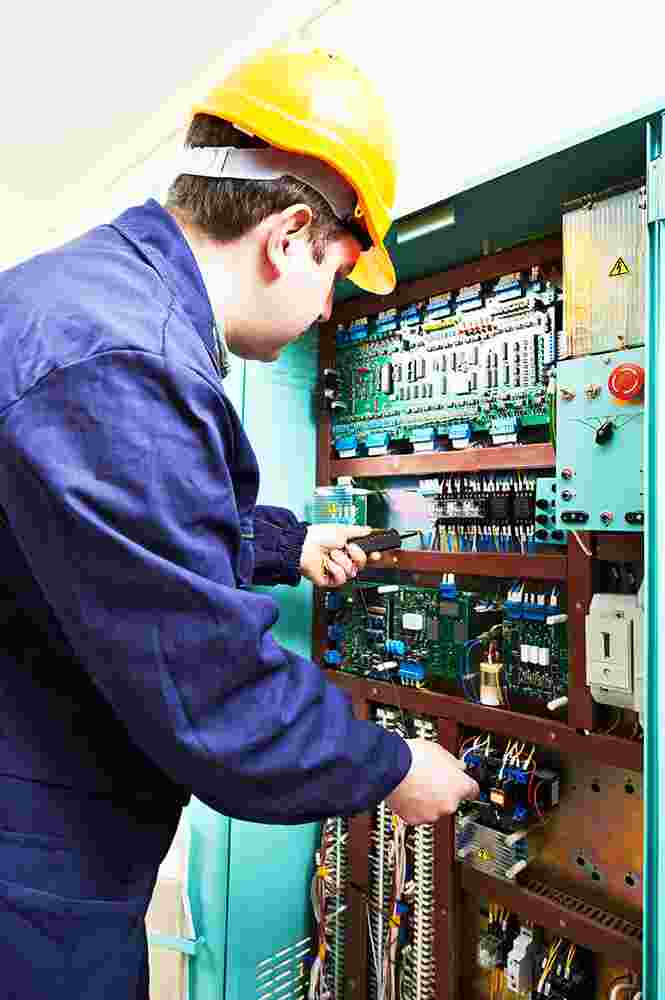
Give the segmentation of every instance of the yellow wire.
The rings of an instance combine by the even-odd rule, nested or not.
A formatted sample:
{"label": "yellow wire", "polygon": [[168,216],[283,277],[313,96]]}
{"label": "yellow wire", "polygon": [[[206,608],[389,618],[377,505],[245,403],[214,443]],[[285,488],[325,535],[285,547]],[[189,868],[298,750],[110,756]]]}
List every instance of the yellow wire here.
{"label": "yellow wire", "polygon": [[569,978],[572,964],[576,951],[576,945],[571,944],[569,949],[565,968],[566,978]]}
{"label": "yellow wire", "polygon": [[538,984],[538,992],[541,992],[546,982],[547,978],[553,967],[559,949],[562,943],[562,939],[557,939],[550,947],[547,962]]}

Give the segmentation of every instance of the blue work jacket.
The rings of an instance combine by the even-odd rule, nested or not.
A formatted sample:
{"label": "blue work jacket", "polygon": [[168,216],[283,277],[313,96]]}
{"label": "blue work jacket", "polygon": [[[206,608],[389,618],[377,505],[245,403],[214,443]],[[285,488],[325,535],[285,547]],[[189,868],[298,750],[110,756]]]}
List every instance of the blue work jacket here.
{"label": "blue work jacket", "polygon": [[152,200],[70,243],[0,274],[0,761],[0,959],[3,1000],[147,1000],[147,955],[144,919],[158,870],[191,793],[227,816],[268,823],[290,824],[365,811],[382,799],[405,777],[411,753],[400,737],[353,717],[348,697],[326,680],[315,664],[279,646],[270,634],[279,612],[270,596],[250,590],[253,583],[296,582],[305,526],[281,508],[255,507],[259,480],[255,455],[220,380],[211,306],[196,261],[174,218]]}

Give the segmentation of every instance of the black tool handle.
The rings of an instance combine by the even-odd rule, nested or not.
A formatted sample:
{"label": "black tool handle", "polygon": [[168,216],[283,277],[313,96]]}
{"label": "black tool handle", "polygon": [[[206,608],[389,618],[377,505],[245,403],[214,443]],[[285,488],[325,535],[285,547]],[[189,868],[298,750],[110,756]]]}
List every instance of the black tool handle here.
{"label": "black tool handle", "polygon": [[369,535],[356,538],[349,539],[349,541],[356,545],[366,553],[385,551],[400,548],[402,539],[399,532],[394,529],[376,531]]}

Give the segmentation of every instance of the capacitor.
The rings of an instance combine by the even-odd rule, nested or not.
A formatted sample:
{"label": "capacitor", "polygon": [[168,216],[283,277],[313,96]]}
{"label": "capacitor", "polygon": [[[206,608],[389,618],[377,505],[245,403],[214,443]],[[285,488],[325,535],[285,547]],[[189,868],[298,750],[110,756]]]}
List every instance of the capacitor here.
{"label": "capacitor", "polygon": [[394,379],[393,378],[393,367],[391,363],[386,363],[381,366],[381,371],[380,375],[381,379],[381,392],[386,395],[391,395],[393,392]]}

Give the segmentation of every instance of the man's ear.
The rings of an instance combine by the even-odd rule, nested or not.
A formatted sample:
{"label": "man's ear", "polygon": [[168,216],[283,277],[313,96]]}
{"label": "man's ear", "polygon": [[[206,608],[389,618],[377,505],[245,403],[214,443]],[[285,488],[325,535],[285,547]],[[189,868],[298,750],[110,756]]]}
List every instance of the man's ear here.
{"label": "man's ear", "polygon": [[313,216],[311,208],[304,204],[297,204],[289,207],[273,217],[266,244],[266,256],[274,277],[278,277],[291,268],[292,264],[296,264],[298,257],[302,255],[303,248],[308,248],[308,238]]}

